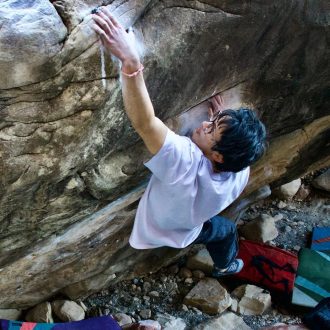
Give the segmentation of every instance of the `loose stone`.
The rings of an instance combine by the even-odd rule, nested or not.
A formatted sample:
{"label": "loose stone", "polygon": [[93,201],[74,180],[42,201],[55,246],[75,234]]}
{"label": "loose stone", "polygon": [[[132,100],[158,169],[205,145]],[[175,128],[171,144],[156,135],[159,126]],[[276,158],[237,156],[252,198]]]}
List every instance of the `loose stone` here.
{"label": "loose stone", "polygon": [[149,291],[149,296],[154,297],[159,297],[159,292],[155,291],[151,291],[150,293]]}
{"label": "loose stone", "polygon": [[205,273],[203,271],[199,270],[196,270],[192,271],[192,273],[193,277],[197,279],[201,279],[205,277]]}
{"label": "loose stone", "polygon": [[192,277],[192,273],[190,269],[184,267],[180,269],[179,274],[180,277],[186,279],[186,278],[190,278]]}
{"label": "loose stone", "polygon": [[149,309],[143,309],[145,310],[141,310],[139,313],[139,315],[140,315],[142,319],[149,319],[151,316],[151,310]]}
{"label": "loose stone", "polygon": [[201,310],[206,313],[210,314],[214,314],[221,313],[231,305],[231,299],[226,289],[221,286],[218,281],[212,278],[203,279],[188,293],[183,302],[188,306],[195,307]]}

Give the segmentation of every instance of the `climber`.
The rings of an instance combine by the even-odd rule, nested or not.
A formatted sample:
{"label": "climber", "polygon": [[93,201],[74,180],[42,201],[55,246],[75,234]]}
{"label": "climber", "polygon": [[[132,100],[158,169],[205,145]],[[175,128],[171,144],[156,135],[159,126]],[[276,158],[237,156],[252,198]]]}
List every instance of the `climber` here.
{"label": "climber", "polygon": [[105,49],[121,61],[122,94],[126,113],[132,125],[143,141],[147,148],[153,156],[145,165],[152,173],[151,179],[139,204],[129,242],[135,249],[146,249],[164,246],[183,248],[193,243],[204,243],[214,262],[213,277],[219,277],[239,272],[243,266],[243,261],[237,258],[237,234],[235,226],[231,221],[217,215],[238,197],[248,182],[249,166],[261,157],[265,149],[265,127],[250,109],[224,110],[221,95],[215,96],[210,101],[210,120],[204,122],[195,130],[190,138],[177,135],[164,124],[155,114],[143,77],[143,68],[137,50],[131,42],[130,36],[104,6],[93,15],[94,23],[93,27],[99,36]]}

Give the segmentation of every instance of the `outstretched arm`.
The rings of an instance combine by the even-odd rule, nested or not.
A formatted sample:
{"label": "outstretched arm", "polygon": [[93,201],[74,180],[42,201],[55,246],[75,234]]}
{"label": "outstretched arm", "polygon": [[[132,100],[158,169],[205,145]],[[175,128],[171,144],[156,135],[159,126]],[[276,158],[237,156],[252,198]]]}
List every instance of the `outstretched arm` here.
{"label": "outstretched arm", "polygon": [[[142,70],[138,72],[141,66],[140,60],[137,52],[129,37],[129,35],[120,24],[110,13],[105,7],[101,7],[99,11],[93,16],[95,22],[94,29],[100,36],[104,47],[122,62],[122,92],[126,112],[134,128],[143,140],[149,151],[153,154],[157,153],[164,143],[168,128],[160,119],[156,117],[154,111],[143,77]],[[127,75],[139,72],[133,76],[127,76]]]}

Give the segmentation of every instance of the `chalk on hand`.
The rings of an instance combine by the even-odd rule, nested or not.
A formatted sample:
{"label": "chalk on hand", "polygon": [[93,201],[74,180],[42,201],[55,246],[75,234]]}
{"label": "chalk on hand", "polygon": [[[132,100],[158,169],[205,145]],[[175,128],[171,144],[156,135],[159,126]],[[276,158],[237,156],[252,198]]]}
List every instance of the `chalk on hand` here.
{"label": "chalk on hand", "polygon": [[98,7],[94,8],[91,12],[93,14],[95,14],[100,11],[100,7]]}

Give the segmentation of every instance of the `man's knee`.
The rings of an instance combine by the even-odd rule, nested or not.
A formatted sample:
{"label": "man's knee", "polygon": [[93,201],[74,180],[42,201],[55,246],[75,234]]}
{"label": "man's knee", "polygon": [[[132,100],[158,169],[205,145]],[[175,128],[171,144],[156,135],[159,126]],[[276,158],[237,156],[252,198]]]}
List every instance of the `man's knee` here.
{"label": "man's knee", "polygon": [[230,220],[224,217],[220,216],[216,216],[211,219],[213,233],[217,233],[216,236],[220,237],[223,239],[229,236],[233,238],[236,238],[237,233],[236,229],[236,225]]}

